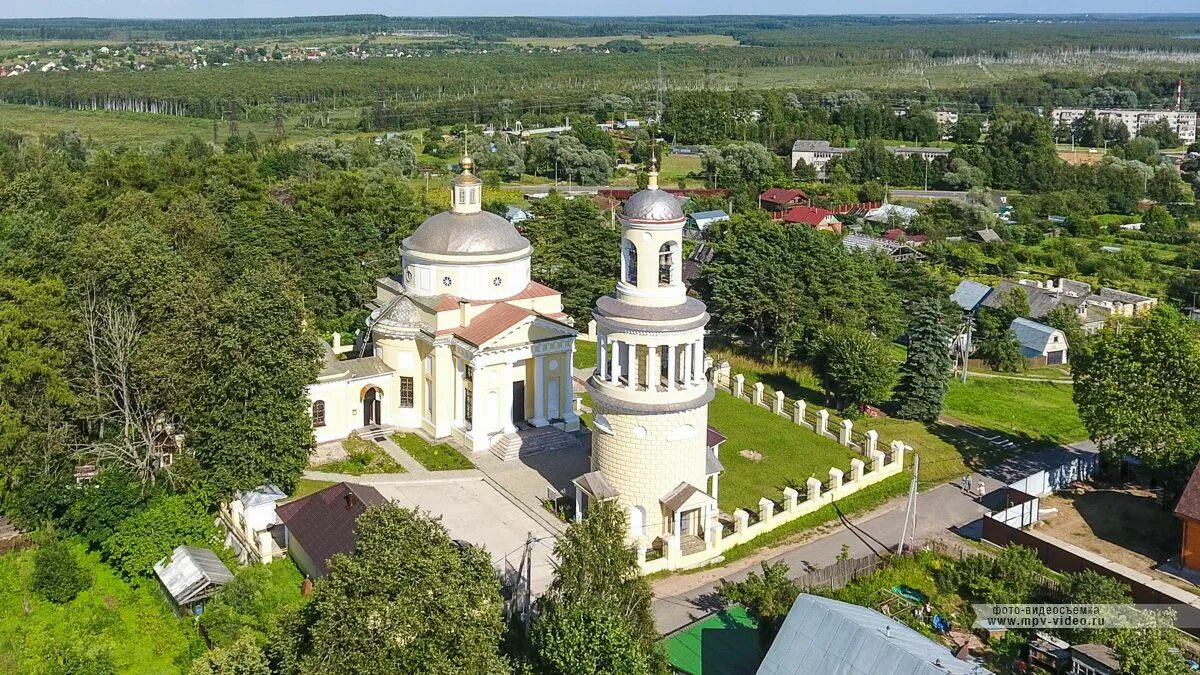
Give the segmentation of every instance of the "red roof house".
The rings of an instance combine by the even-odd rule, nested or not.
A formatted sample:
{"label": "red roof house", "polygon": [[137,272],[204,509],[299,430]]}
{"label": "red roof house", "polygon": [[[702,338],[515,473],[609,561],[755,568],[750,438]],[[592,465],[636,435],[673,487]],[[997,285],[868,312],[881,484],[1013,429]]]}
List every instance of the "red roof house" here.
{"label": "red roof house", "polygon": [[823,230],[841,233],[842,225],[833,212],[819,207],[803,206],[798,206],[789,210],[784,214],[783,219],[786,223],[803,224],[818,230]]}
{"label": "red roof house", "polygon": [[802,190],[794,189],[771,188],[759,195],[760,206],[765,209],[780,214],[791,208],[805,204],[811,198]]}

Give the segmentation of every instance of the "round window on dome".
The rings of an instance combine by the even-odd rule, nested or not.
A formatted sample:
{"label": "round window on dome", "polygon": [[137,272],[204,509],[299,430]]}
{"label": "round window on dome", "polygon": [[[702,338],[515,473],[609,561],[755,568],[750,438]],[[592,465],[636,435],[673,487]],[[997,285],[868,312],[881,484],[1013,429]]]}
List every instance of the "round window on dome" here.
{"label": "round window on dome", "polygon": [[497,287],[501,286],[503,282],[502,277],[498,276],[495,276],[492,281],[493,285]]}
{"label": "round window on dome", "polygon": [[452,284],[452,280],[450,276],[444,276],[442,280],[443,285],[447,287],[451,286]]}

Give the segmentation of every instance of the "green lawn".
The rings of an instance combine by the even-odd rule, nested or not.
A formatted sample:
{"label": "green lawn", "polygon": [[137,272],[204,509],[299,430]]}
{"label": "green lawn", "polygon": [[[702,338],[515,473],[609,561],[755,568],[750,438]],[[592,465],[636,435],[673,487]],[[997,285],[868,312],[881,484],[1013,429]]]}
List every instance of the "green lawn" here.
{"label": "green lawn", "polygon": [[[52,604],[30,588],[34,549],[0,556],[0,673],[107,672],[156,674],[181,672],[205,648],[194,627],[174,616],[153,580],[133,587],[100,562],[96,553],[83,553],[83,546],[75,546],[74,551],[81,565],[93,580],[91,587],[65,605]],[[81,659],[106,661],[113,667],[106,670],[98,662],[78,663],[75,669],[57,670],[48,662],[69,656]]]}
{"label": "green lawn", "polygon": [[[720,391],[709,407],[709,423],[729,439],[722,444],[720,458],[725,470],[720,479],[719,500],[722,511],[730,512],[739,507],[756,514],[759,499],[765,496],[781,502],[783,489],[789,486],[803,492],[806,479],[813,475],[823,481],[828,480],[828,471],[832,466],[848,472],[850,459],[857,456],[855,452],[771,412],[735,398]],[[741,450],[752,450],[762,454],[762,460],[753,461],[739,455]]]}
{"label": "green lawn", "polygon": [[335,484],[335,483],[328,481],[315,480],[304,478],[300,478],[297,483],[296,487],[289,499],[294,499],[308,495]]}
{"label": "green lawn", "polygon": [[312,468],[317,470],[332,473],[355,475],[389,473],[404,473],[404,468],[377,444],[370,440],[362,439],[353,435],[341,443],[347,454],[345,458],[318,465]]}
{"label": "green lawn", "polygon": [[573,368],[580,369],[594,370],[597,363],[597,351],[596,344],[592,342],[577,341],[573,359]]}
{"label": "green lawn", "polygon": [[395,434],[391,440],[401,447],[404,451],[415,459],[427,469],[433,471],[464,469],[470,469],[475,467],[470,460],[445,443],[433,446],[422,438],[414,434]]}
{"label": "green lawn", "polygon": [[1067,443],[1085,439],[1087,435],[1072,398],[1072,385],[1041,382],[978,377],[969,378],[967,383],[953,382],[945,401],[945,414],[973,425],[1030,439],[1058,443]]}

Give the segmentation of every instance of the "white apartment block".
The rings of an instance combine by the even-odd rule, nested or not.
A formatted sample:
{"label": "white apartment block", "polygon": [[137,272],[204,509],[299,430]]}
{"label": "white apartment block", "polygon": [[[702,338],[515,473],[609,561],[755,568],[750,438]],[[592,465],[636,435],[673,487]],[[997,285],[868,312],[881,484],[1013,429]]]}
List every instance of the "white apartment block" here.
{"label": "white apartment block", "polygon": [[[815,169],[819,177],[824,177],[826,166],[831,159],[846,154],[854,148],[832,146],[830,141],[801,139],[794,142],[791,154],[791,167],[795,167],[799,161],[803,160],[807,166],[811,166]],[[887,146],[887,150],[900,157],[919,155],[928,162],[938,157],[948,156],[952,150],[946,148],[911,146]]]}
{"label": "white apartment block", "polygon": [[[1121,109],[1093,109],[1097,119],[1103,119],[1123,123],[1131,136],[1136,136],[1143,126],[1165,118],[1185,145],[1196,142],[1197,120],[1197,113],[1189,111]],[[1052,123],[1057,126],[1062,125],[1069,125],[1082,118],[1088,109],[1084,108],[1056,108],[1052,110]]]}

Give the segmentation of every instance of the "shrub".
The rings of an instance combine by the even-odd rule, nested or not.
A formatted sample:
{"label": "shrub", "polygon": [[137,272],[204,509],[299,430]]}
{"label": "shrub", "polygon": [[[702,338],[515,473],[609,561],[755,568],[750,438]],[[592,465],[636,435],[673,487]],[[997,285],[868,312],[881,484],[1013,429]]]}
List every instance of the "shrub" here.
{"label": "shrub", "polygon": [[227,646],[248,630],[267,635],[274,629],[282,614],[304,603],[300,590],[303,576],[291,561],[284,559],[265,565],[255,565],[239,569],[234,579],[219,590],[207,605],[199,620],[210,642],[215,646]]}
{"label": "shrub", "polygon": [[69,547],[61,540],[53,540],[39,547],[34,556],[34,570],[32,580],[32,587],[52,602],[61,604],[71,601],[81,592],[90,586],[90,580],[78,563]]}
{"label": "shrub", "polygon": [[147,508],[123,520],[118,526],[115,533],[101,544],[101,553],[105,560],[128,579],[151,575],[154,564],[180,545],[191,545],[217,548],[220,543],[219,533],[202,499],[194,495],[170,495],[153,500]]}

